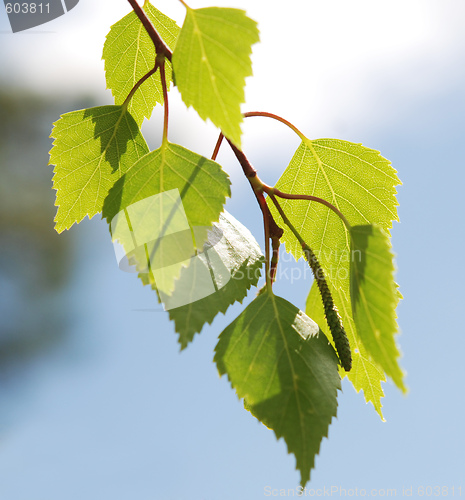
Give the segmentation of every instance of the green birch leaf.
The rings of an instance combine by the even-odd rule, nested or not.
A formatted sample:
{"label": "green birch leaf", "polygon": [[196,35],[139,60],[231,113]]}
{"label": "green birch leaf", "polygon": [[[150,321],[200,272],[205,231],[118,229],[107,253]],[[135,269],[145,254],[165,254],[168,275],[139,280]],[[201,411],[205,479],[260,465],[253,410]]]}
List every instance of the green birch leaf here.
{"label": "green birch leaf", "polygon": [[[156,54],[154,45],[136,14],[133,11],[112,26],[106,38],[103,50],[103,58],[105,62],[105,70],[107,86],[112,92],[115,99],[115,104],[122,104],[136,83],[149,71],[154,67]],[[146,80],[136,92],[128,105],[128,109],[140,127],[145,117],[149,119],[156,104],[163,103],[163,94],[159,70]],[[152,6],[150,2],[145,2],[143,8],[157,31],[168,46],[173,50],[180,29],[175,22]],[[165,67],[168,89],[172,76],[170,63],[166,60]]]}
{"label": "green birch leaf", "polygon": [[63,114],[54,125],[51,135],[54,140],[49,163],[54,165],[53,187],[57,192],[56,199],[57,213],[55,219],[56,224],[55,228],[59,233],[82,220],[86,215],[90,218],[102,211],[104,201],[111,187],[132,165],[148,152],[148,147],[136,123],[130,114],[122,106],[101,106]]}
{"label": "green birch leaf", "polygon": [[154,273],[158,289],[171,296],[173,290],[174,280],[178,277],[181,270],[203,245],[207,238],[212,223],[218,220],[227,196],[230,196],[230,180],[220,165],[178,145],[164,142],[160,148],[145,155],[116,183],[110,191],[104,205],[103,215],[111,226],[112,240],[118,240],[132,264],[142,273]]}
{"label": "green birch leaf", "polygon": [[174,290],[170,296],[158,290],[154,274],[149,272],[139,273],[139,277],[144,285],[150,285],[157,293],[158,300],[169,313],[170,319],[174,321],[176,331],[179,335],[179,341],[182,350],[192,341],[195,334],[200,332],[206,323],[210,324],[219,312],[225,313],[229,306],[237,301],[242,302],[251,286],[256,286],[261,274],[264,258],[256,241],[250,231],[225,210],[220,216],[219,222],[212,225],[202,252],[191,258],[189,263],[181,269],[179,279],[175,281]]}
{"label": "green birch leaf", "polygon": [[[205,323],[211,324],[218,313],[225,313],[229,306],[237,301],[242,302],[251,286],[256,286],[261,275],[264,258],[257,242],[249,230],[225,210],[220,216],[219,223],[214,223],[202,253],[191,259],[191,265],[181,270],[180,278],[176,283],[172,297],[162,297],[165,308],[169,310],[169,318],[174,321],[176,330],[179,334],[179,342],[182,350],[192,341],[195,333],[200,333]],[[205,286],[202,280],[205,275]]]}
{"label": "green birch leaf", "polygon": [[[345,319],[344,327],[349,340],[352,352],[352,368],[349,373],[340,368],[339,372],[342,378],[347,376],[357,392],[363,391],[366,403],[371,402],[382,420],[385,421],[382,411],[381,398],[385,396],[380,382],[386,382],[384,371],[370,358],[357,334],[350,307],[350,303],[345,297],[342,291],[333,291],[332,292],[334,302],[340,313]],[[312,317],[332,343],[332,338],[326,320],[320,293],[316,282],[314,282],[307,299],[305,312],[308,316]]]}
{"label": "green birch leaf", "polygon": [[394,271],[393,256],[389,239],[386,233],[376,225],[360,225],[351,227],[352,246],[351,273],[350,278],[352,309],[357,331],[366,349],[370,354],[372,359],[380,365],[386,373],[402,391],[407,392],[403,380],[403,374],[397,360],[400,356],[394,337],[397,332],[397,326],[395,310],[398,302],[397,288],[393,277]]}
{"label": "green birch leaf", "polygon": [[[333,139],[305,140],[298,147],[289,165],[275,186],[286,193],[314,195],[329,201],[341,211],[351,224],[375,223],[388,232],[394,220],[398,220],[397,215],[396,187],[400,182],[389,161],[382,157],[379,152],[354,143]],[[341,220],[328,208],[318,203],[298,200],[280,200],[280,204],[293,225],[317,256],[326,276],[335,304],[339,311],[353,351],[362,342],[353,325],[350,297],[350,274],[351,248],[350,235]],[[385,376],[380,376],[379,369],[368,369],[368,362],[362,362],[359,355],[348,377],[352,381],[357,380],[356,390],[363,389],[366,399],[372,401],[377,411],[381,414],[379,398],[382,393],[380,383]],[[297,260],[303,255],[301,247],[291,232],[283,225],[285,231],[282,239],[287,249]],[[274,217],[280,218],[273,204],[268,202]],[[315,317],[314,311],[307,309],[308,313]]]}
{"label": "green birch leaf", "polygon": [[241,128],[242,116],[240,106],[245,100],[244,88],[246,77],[252,75],[252,68],[250,56],[253,44],[260,41],[256,22],[248,18],[242,10],[212,7],[193,10],[187,7],[186,17],[173,54],[173,65],[176,77],[176,84],[187,107],[193,106],[203,120],[209,119],[222,130],[223,134],[239,147],[241,140]]}
{"label": "green birch leaf", "polygon": [[[351,225],[371,223],[375,223],[387,231],[391,228],[393,220],[398,220],[397,212],[396,187],[400,182],[389,161],[382,157],[379,152],[354,143],[335,139],[325,139],[313,140],[305,139],[297,149],[290,163],[275,186],[285,193],[313,195],[329,201],[343,213]],[[329,280],[335,287],[347,290],[350,264],[350,235],[340,219],[330,210],[322,204],[299,200],[279,200],[282,208],[298,232],[316,254]],[[297,240],[290,231],[285,228],[285,233],[282,239],[288,252],[292,253],[296,259],[303,257],[302,249]],[[278,214],[273,203],[268,202],[273,215]]]}
{"label": "green birch leaf", "polygon": [[340,387],[340,378],[338,374],[338,357],[314,321],[287,301],[266,291],[257,297],[221,334],[216,349],[215,359],[220,375],[227,374],[229,379],[239,398],[243,398],[245,407],[258,419],[274,431],[277,438],[283,437],[290,453],[295,454],[297,467],[300,471],[302,487],[310,478],[310,472],[314,465],[314,460],[319,451],[321,440],[328,434],[328,428],[337,409],[337,391]]}

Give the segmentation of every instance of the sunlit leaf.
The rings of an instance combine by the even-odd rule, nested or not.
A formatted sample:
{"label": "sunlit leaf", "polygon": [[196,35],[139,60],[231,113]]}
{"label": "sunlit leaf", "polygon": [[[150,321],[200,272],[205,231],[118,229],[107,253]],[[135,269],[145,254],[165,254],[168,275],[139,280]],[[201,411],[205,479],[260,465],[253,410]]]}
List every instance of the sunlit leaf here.
{"label": "sunlit leaf", "polygon": [[352,309],[357,331],[366,349],[370,354],[372,359],[381,366],[388,376],[390,376],[398,387],[405,392],[406,390],[403,380],[403,374],[398,363],[399,352],[395,342],[394,335],[397,331],[397,326],[395,310],[398,301],[396,285],[393,278],[394,270],[393,258],[390,241],[385,232],[376,225],[360,225],[351,227],[352,247],[351,274],[350,278]]}
{"label": "sunlit leaf", "polygon": [[242,302],[251,286],[255,286],[260,278],[264,259],[258,244],[250,231],[225,210],[220,216],[219,222],[213,224],[202,252],[191,258],[189,263],[181,270],[179,279],[175,283],[174,291],[169,295],[159,292],[154,274],[147,272],[138,274],[144,285],[150,285],[158,294],[158,298],[168,312],[170,319],[174,321],[176,330],[179,334],[179,341],[182,350],[192,341],[195,334],[200,332],[206,323],[211,323],[218,313],[225,313],[229,306],[237,301]]}
{"label": "sunlit leaf", "polygon": [[296,456],[297,468],[301,473],[301,484],[305,485],[310,478],[310,471],[314,466],[314,460],[319,451],[321,441],[327,434],[330,423],[337,410],[337,391],[340,387],[340,379],[337,371],[338,358],[327,339],[320,331],[316,323],[287,301],[266,291],[257,297],[221,334],[216,350],[215,360],[220,374],[227,374],[231,384],[240,398],[244,398],[244,405],[257,418],[274,431],[278,439],[283,437],[290,452]]}
{"label": "sunlit leaf", "polygon": [[[299,146],[289,165],[276,184],[277,188],[287,193],[313,195],[327,200],[342,212],[351,224],[375,223],[385,230],[389,230],[397,216],[396,185],[401,184],[389,161],[382,157],[379,152],[354,143],[334,139],[306,140]],[[350,235],[339,217],[325,206],[315,202],[295,200],[279,200],[282,208],[294,226],[316,254],[325,272],[327,280],[353,350],[359,362],[354,362],[349,378],[358,390],[363,389],[366,399],[372,401],[379,414],[381,410],[380,397],[382,393],[379,383],[385,378],[373,360],[362,362],[363,355],[361,349],[354,351],[361,342],[353,325],[350,297],[350,262],[352,258]],[[285,232],[283,238],[287,249],[298,259],[303,255],[301,246],[291,232],[283,225]],[[315,318],[318,314],[313,307],[319,302],[311,301],[306,313]],[[272,213],[280,220],[274,205],[269,203]],[[372,369],[367,369],[368,364],[374,364]]]}
{"label": "sunlit leaf", "polygon": [[240,107],[245,99],[244,92],[245,78],[253,73],[250,56],[252,45],[259,40],[257,25],[240,10],[227,8],[210,7],[195,10],[187,7],[186,17],[173,54],[173,64],[177,86],[186,105],[193,106],[203,120],[209,119],[225,133],[223,134],[238,146],[240,145],[242,116]]}
{"label": "sunlit leaf", "polygon": [[51,135],[54,140],[53,147],[50,152],[50,164],[54,164],[53,188],[57,190],[56,201],[57,209],[55,229],[60,232],[71,227],[74,223],[78,223],[87,215],[91,218],[102,210],[104,201],[111,187],[136,161],[148,152],[148,147],[136,123],[130,114],[122,106],[103,106],[76,111],[62,115],[54,125]]}
{"label": "sunlit leaf", "polygon": [[[154,67],[156,54],[154,45],[136,14],[133,11],[112,26],[106,38],[103,50],[103,58],[105,62],[105,68],[107,88],[111,89],[116,104],[122,104],[136,83],[148,72]],[[163,103],[163,96],[160,73],[156,73],[146,80],[136,92],[128,105],[128,109],[140,127],[144,118],[150,118],[153,109],[157,103]],[[148,2],[145,2],[143,8],[151,22],[166,44],[173,50],[180,29],[174,21],[159,11]],[[171,64],[166,60],[165,68],[168,88],[171,80]]]}
{"label": "sunlit leaf", "polygon": [[112,238],[117,240],[131,256],[140,272],[147,271],[156,273],[157,289],[170,294],[181,269],[197,250],[202,249],[212,223],[218,220],[227,196],[230,196],[230,183],[227,175],[218,164],[178,145],[166,142],[158,149],[144,156],[114,185],[105,201],[103,214],[111,225]]}
{"label": "sunlit leaf", "polygon": [[[173,294],[165,299],[165,308],[169,309],[169,316],[175,323],[176,330],[179,334],[179,340],[182,349],[192,340],[195,334],[200,332],[206,323],[211,323],[218,313],[225,313],[229,306],[237,301],[242,302],[251,286],[255,286],[260,278],[264,259],[259,246],[255,239],[249,231],[229,213],[225,211],[220,216],[219,223],[214,223],[207,243],[202,254],[193,258],[190,266],[182,269],[179,279],[176,283]],[[209,288],[200,286],[199,274],[202,270],[205,275],[208,286],[212,285],[213,291],[209,294]],[[175,307],[179,302],[184,302],[179,307]]]}

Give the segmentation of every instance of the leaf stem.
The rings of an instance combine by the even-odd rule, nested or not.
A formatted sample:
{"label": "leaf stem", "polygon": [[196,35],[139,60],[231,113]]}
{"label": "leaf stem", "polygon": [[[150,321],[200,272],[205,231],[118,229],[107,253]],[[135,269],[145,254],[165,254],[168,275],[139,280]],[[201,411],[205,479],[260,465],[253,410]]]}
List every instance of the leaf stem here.
{"label": "leaf stem", "polygon": [[307,140],[303,133],[289,121],[275,114],[267,112],[254,111],[250,112],[243,113],[244,118],[251,117],[264,117],[271,118],[280,122],[286,125],[298,135],[302,141]]}
{"label": "leaf stem", "polygon": [[333,211],[341,219],[348,230],[350,231],[351,226],[346,217],[342,213],[339,209],[326,200],[315,196],[302,194],[291,194],[285,193],[275,188],[265,185],[264,185],[263,189],[269,195],[273,194],[281,198],[288,199],[305,200],[314,201],[324,205]]}
{"label": "leaf stem", "polygon": [[153,68],[143,76],[138,81],[131,90],[122,105],[122,107],[127,108],[128,105],[135,93],[142,84],[151,76],[156,72],[159,66],[157,61],[156,60],[155,64],[154,68]]}
{"label": "leaf stem", "polygon": [[222,132],[221,131],[216,144],[216,145],[211,157],[212,160],[215,161],[219,152],[220,148],[224,138],[224,136]]}
{"label": "leaf stem", "polygon": [[[351,225],[343,214],[333,205],[329,202],[321,198],[310,195],[292,194],[285,193],[273,187],[269,186],[264,183],[257,177],[256,182],[260,182],[262,188],[269,196],[272,193],[279,197],[287,199],[294,199],[315,201],[328,207],[340,217],[348,230],[350,230]],[[309,141],[300,130],[287,120],[273,113],[257,111],[249,112],[243,113],[243,117],[265,117],[274,119],[284,124],[290,128],[299,136],[302,141]]]}
{"label": "leaf stem", "polygon": [[128,0],[135,13],[143,25],[149,36],[154,44],[158,56],[163,56],[171,62],[172,56],[172,52],[162,39],[142,8],[138,5],[137,0]]}
{"label": "leaf stem", "polygon": [[290,221],[285,214],[282,208],[276,199],[275,195],[272,193],[270,193],[270,197],[273,202],[275,205],[283,221],[289,228],[297,239],[302,247],[302,248],[307,247],[305,248],[309,248],[308,246],[303,239],[300,234],[294,227]]}
{"label": "leaf stem", "polygon": [[[168,96],[168,92],[166,80],[165,67],[165,63],[164,59],[159,63],[160,69],[160,74],[162,86],[164,103],[164,113],[163,134],[162,143],[165,144],[168,142],[168,129],[169,111]],[[158,61],[158,55],[157,58]]]}
{"label": "leaf stem", "polygon": [[189,9],[189,7],[185,1],[183,0],[179,0],[183,6],[187,9]]}

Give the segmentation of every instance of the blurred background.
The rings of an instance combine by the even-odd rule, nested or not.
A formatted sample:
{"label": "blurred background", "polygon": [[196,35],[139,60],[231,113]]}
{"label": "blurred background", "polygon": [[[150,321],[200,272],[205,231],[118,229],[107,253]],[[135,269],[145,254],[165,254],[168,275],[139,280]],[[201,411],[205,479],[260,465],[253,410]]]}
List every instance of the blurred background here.
{"label": "blurred background", "polygon": [[[149,289],[144,289],[133,275],[119,271],[106,225],[97,216],[58,236],[53,229],[54,200],[48,156],[52,123],[67,111],[113,102],[105,84],[101,51],[110,26],[131,10],[126,0],[81,1],[71,12],[47,24],[12,35],[4,8],[0,11],[0,500],[129,500],[235,500],[292,494],[299,481],[294,457],[287,454],[285,444],[244,410],[225,378],[220,379],[211,358],[218,334],[244,307],[236,304],[202,331],[181,354],[173,328]],[[334,496],[405,496],[464,496],[465,435],[462,424],[465,407],[462,373],[465,331],[462,325],[465,235],[463,217],[465,114],[465,3],[461,0],[316,0],[279,2],[275,0],[218,0],[213,5],[243,8],[260,23],[261,43],[253,48],[254,78],[248,79],[246,110],[265,110],[285,116],[311,138],[336,137],[377,149],[394,164],[403,183],[398,192],[400,221],[392,231],[403,300],[399,306],[400,344],[410,393],[404,398],[389,381],[385,384],[384,421],[345,380],[337,414],[322,445],[308,488],[308,496],[323,487]],[[255,117],[244,124],[243,148],[265,181],[274,184],[298,145],[298,138],[280,124]],[[170,139],[209,157],[218,132],[184,107],[175,89],[170,95]],[[234,182],[227,209],[252,231],[263,248],[260,211],[232,155],[225,147],[218,158]],[[276,286],[277,293],[303,308],[311,283],[303,262],[293,263],[283,254],[282,263],[290,272]],[[157,147],[161,138],[162,109],[158,108],[143,130],[152,149]],[[159,0],[153,4],[182,24],[183,6],[173,0]],[[197,0],[193,8],[211,5]]]}

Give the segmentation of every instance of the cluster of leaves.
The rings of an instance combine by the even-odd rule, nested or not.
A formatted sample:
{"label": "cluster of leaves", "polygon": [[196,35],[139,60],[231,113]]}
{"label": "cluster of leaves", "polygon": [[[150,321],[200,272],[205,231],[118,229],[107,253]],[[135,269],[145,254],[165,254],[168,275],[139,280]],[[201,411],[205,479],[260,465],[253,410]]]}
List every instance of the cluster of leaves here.
{"label": "cluster of leaves", "polygon": [[[56,230],[60,232],[101,212],[108,221],[113,240],[117,240],[144,285],[152,287],[172,318],[183,349],[203,327],[236,301],[242,302],[250,287],[257,285],[264,263],[266,284],[246,309],[220,334],[214,357],[220,374],[226,374],[248,411],[286,441],[289,452],[294,452],[303,485],[309,480],[315,457],[337,409],[337,392],[345,375],[381,415],[382,384],[386,373],[401,390],[405,390],[395,339],[397,328],[395,310],[400,296],[393,278],[393,258],[388,232],[396,215],[395,186],[400,183],[392,166],[378,152],[357,144],[335,139],[310,140],[283,119],[262,112],[291,126],[303,140],[274,188],[262,182],[241,151],[241,128],[245,78],[251,75],[251,46],[259,40],[257,25],[240,10],[216,7],[193,9],[187,6],[183,28],[145,1],[143,9],[133,0],[128,0],[134,10],[110,28],[103,50],[107,85],[113,93],[115,104],[66,113],[54,125],[50,163],[55,166],[53,179],[57,205]],[[219,164],[168,140],[168,89],[173,80],[187,107],[192,106],[204,120],[210,119],[229,141],[254,191],[263,214],[266,238],[264,257],[253,235],[223,208],[230,191],[230,180]],[[277,250],[281,241],[296,259],[307,258],[316,278],[309,294],[305,313],[273,293],[272,286],[277,264]],[[165,105],[162,146],[150,152],[140,128],[158,104]],[[270,240],[274,251],[270,259]]]}

